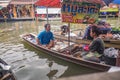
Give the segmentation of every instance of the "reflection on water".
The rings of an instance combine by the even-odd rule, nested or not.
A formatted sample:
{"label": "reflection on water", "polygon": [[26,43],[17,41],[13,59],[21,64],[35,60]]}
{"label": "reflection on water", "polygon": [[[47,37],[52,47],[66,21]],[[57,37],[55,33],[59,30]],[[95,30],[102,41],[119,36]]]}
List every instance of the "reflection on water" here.
{"label": "reflection on water", "polygon": [[[90,69],[83,67],[80,66],[72,63],[67,62],[57,58],[51,56],[39,51],[35,49],[23,42],[21,38],[20,39],[20,35],[27,33],[37,33],[44,28],[45,27],[43,27],[46,22],[41,22],[29,21],[25,21],[23,22],[16,22],[0,23],[0,58],[1,58],[7,62],[8,64],[12,66],[13,67],[11,67],[15,74],[18,79],[19,80],[50,80],[55,79],[61,77],[77,75],[81,74],[85,74],[95,72],[97,71]],[[63,23],[56,21],[58,22],[50,22],[53,31],[57,30],[56,31],[60,29],[59,26]]]}

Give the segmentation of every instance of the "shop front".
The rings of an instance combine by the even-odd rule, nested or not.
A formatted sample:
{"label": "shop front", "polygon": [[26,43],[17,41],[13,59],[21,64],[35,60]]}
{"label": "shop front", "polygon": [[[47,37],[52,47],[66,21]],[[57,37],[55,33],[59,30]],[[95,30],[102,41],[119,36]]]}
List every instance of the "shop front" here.
{"label": "shop front", "polygon": [[10,6],[9,12],[11,15],[11,17],[16,18],[25,18],[29,17],[30,18],[34,18],[35,16],[34,12],[35,8],[34,3],[36,0],[20,0],[22,1],[16,0],[12,0],[14,1],[11,1],[9,6]]}

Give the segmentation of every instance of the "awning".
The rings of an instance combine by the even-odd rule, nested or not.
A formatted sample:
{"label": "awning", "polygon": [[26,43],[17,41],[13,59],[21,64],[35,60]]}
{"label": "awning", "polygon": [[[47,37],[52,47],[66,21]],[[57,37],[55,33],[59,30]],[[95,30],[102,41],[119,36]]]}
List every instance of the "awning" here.
{"label": "awning", "polygon": [[0,0],[0,3],[8,3],[12,0]]}
{"label": "awning", "polygon": [[1,0],[0,3],[0,9],[4,8],[2,7],[7,7],[7,6],[11,0],[5,0],[7,1]]}
{"label": "awning", "polygon": [[38,0],[13,0],[9,3],[12,4],[18,5],[25,4],[33,4]]}
{"label": "awning", "polygon": [[8,7],[6,6],[10,3],[0,3],[0,6],[3,7]]}
{"label": "awning", "polygon": [[61,0],[40,0],[36,2],[35,5],[39,6],[52,7],[58,8],[61,7]]}

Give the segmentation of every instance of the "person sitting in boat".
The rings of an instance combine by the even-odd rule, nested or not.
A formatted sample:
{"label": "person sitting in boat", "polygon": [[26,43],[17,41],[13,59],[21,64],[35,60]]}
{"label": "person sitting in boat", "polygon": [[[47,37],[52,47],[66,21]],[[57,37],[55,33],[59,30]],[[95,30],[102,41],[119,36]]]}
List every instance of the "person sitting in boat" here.
{"label": "person sitting in boat", "polygon": [[64,26],[61,26],[61,35],[64,35],[68,33],[69,29],[70,28],[66,25],[62,25]]}
{"label": "person sitting in boat", "polygon": [[36,42],[37,40],[37,44],[42,45],[43,45],[49,49],[54,46],[54,38],[53,34],[50,30],[51,28],[50,24],[45,24],[44,28],[46,29],[44,30],[38,34],[37,38]]}
{"label": "person sitting in boat", "polygon": [[106,34],[112,31],[111,25],[105,21],[103,20],[99,21],[98,20],[97,26],[98,24],[98,28],[100,28],[102,34]]}
{"label": "person sitting in boat", "polygon": [[[104,35],[111,32],[112,31],[111,26],[111,25],[103,20],[99,20],[101,21],[98,21],[97,26],[98,24],[98,28],[100,28],[101,34],[105,34]],[[84,35],[82,39],[93,40],[93,39],[90,35],[90,31],[92,24],[88,26],[85,31]]]}
{"label": "person sitting in boat", "polygon": [[90,30],[92,26],[92,24],[88,25],[88,26],[85,30],[85,31],[84,35],[82,39],[93,40],[93,39],[90,35]]}
{"label": "person sitting in boat", "polygon": [[[102,38],[98,36],[101,34],[101,33],[99,29],[96,25],[92,25],[90,31],[90,36],[93,37],[93,40],[88,47],[87,49],[85,45],[81,45],[80,43],[79,48],[83,47],[81,48],[88,50],[87,53],[88,54],[79,54],[85,59],[91,61],[100,62],[100,61],[102,58],[103,52],[104,54],[104,50],[105,46],[104,48],[104,43],[102,39],[100,39]],[[77,47],[79,46],[76,46],[70,51],[74,51],[76,48]]]}
{"label": "person sitting in boat", "polygon": [[111,32],[112,30],[111,25],[108,23],[104,21],[99,21],[97,25],[98,25],[98,29],[99,27],[101,32],[101,37],[104,38],[109,39],[113,37]]}

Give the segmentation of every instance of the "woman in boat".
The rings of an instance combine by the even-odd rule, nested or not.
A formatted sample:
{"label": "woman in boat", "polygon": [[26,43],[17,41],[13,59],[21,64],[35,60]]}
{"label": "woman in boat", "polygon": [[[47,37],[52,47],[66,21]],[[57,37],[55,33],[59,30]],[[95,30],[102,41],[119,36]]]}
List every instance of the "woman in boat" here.
{"label": "woman in boat", "polygon": [[[86,50],[88,50],[87,54],[81,54],[82,57],[87,60],[91,61],[100,62],[100,61],[102,58],[104,51],[105,46],[104,48],[104,42],[103,41],[99,36],[101,33],[99,29],[96,25],[92,25],[90,31],[90,35],[93,39],[93,40],[88,47],[88,49]],[[82,47],[83,49],[87,46],[81,45],[79,45],[79,49],[80,48]],[[71,50],[72,51],[74,51],[76,47]],[[77,45],[77,47],[78,47],[78,46]]]}
{"label": "woman in boat", "polygon": [[53,33],[49,30],[51,29],[50,26],[51,28],[50,24],[45,24],[44,28],[46,29],[44,30],[38,34],[37,38],[36,42],[37,40],[37,44],[42,45],[48,48],[49,49],[54,46],[54,38]]}

